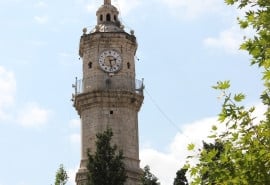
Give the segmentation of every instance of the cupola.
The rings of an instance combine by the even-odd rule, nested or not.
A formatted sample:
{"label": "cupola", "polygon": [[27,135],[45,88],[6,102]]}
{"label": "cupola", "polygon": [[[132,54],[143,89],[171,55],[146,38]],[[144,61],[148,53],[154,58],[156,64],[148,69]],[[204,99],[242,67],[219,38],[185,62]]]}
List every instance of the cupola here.
{"label": "cupola", "polygon": [[111,0],[104,0],[104,4],[98,9],[96,13],[97,19],[97,25],[95,29],[92,31],[97,32],[110,32],[123,31],[123,25],[122,27],[118,17],[119,13],[119,12],[116,7],[111,4]]}

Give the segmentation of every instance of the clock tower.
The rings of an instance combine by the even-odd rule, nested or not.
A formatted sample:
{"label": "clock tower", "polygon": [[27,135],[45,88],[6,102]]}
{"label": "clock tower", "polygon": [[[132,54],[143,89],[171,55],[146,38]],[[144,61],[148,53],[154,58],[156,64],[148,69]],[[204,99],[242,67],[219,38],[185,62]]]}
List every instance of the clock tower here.
{"label": "clock tower", "polygon": [[76,175],[76,185],[86,185],[87,179],[87,164],[88,160],[87,155],[88,149],[91,153],[95,152],[96,133],[101,133],[108,128],[112,129],[114,135],[112,139],[112,144],[116,144],[123,152],[125,166],[128,178],[125,185],[140,185],[140,177],[142,173],[139,164],[138,123],[138,114],[144,98],[143,93],[143,82],[135,79],[135,62],[134,58],[137,50],[137,43],[134,31],[126,32],[118,17],[119,13],[116,7],[111,4],[111,0],[104,0],[104,4],[96,11],[97,21],[97,25],[89,32],[83,28],[83,34],[80,39],[79,54],[82,60],[83,76],[82,80],[77,80],[73,86],[75,90],[73,97],[74,106],[78,113],[81,119],[81,160],[80,167]]}

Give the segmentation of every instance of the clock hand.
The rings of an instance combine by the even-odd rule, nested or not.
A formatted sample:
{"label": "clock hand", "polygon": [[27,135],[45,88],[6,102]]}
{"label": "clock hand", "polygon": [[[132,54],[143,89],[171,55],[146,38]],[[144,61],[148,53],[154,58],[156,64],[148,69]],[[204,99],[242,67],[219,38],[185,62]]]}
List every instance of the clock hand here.
{"label": "clock hand", "polygon": [[114,61],[110,59],[109,62],[110,62],[110,66],[112,69],[112,61]]}
{"label": "clock hand", "polygon": [[[110,65],[112,69],[112,66],[116,64],[116,59],[114,58],[109,60],[110,61]],[[115,63],[112,63],[113,62]]]}

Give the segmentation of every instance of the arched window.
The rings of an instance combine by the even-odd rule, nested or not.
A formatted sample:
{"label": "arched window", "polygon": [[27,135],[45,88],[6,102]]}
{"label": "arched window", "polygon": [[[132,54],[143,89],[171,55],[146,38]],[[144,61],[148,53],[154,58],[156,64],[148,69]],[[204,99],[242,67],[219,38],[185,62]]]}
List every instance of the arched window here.
{"label": "arched window", "polygon": [[100,21],[103,21],[103,15],[100,15]]}
{"label": "arched window", "polygon": [[130,63],[128,61],[127,66],[127,68],[130,69]]}
{"label": "arched window", "polygon": [[111,16],[112,15],[108,14],[106,16],[106,21],[111,21]]}
{"label": "arched window", "polygon": [[117,18],[115,14],[114,17],[114,21],[117,21]]}

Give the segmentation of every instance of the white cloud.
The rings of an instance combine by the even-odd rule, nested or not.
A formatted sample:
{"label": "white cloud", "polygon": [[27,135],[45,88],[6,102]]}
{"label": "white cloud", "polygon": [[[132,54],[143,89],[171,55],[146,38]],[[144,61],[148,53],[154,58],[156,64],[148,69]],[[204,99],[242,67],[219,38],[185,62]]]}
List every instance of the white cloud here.
{"label": "white cloud", "polygon": [[8,117],[7,113],[5,113],[4,109],[9,107],[13,105],[15,100],[16,84],[14,73],[5,69],[4,67],[0,66],[0,120],[3,119],[7,119]]}
{"label": "white cloud", "polygon": [[37,103],[28,103],[19,113],[18,118],[17,120],[19,124],[25,127],[38,127],[42,126],[46,124],[51,113],[51,111],[40,107]]}
{"label": "white cloud", "polygon": [[238,53],[241,43],[243,43],[244,39],[244,37],[249,37],[253,35],[254,35],[254,31],[251,29],[250,28],[248,29],[242,30],[244,29],[240,29],[238,25],[237,25],[230,28],[219,33],[220,34],[216,37],[209,37],[203,40],[203,44],[207,47],[210,48],[214,48],[223,50],[229,53]]}
{"label": "white cloud", "polygon": [[[225,130],[224,125],[217,122],[217,117],[211,117],[213,118],[208,118],[184,125],[182,129],[184,131],[181,133],[177,133],[172,142],[170,143],[168,151],[164,152],[161,152],[150,147],[141,149],[140,154],[141,163],[141,167],[144,167],[145,165],[149,165],[152,173],[156,175],[159,179],[161,183],[165,185],[169,184],[173,184],[173,181],[176,175],[177,170],[181,168],[186,161],[186,157],[193,154],[189,151],[187,149],[188,144],[193,143],[198,147],[202,147],[202,140],[209,142],[211,141],[207,136],[211,134],[211,129],[213,125],[218,126],[221,132]],[[267,108],[261,104],[256,104],[256,110],[254,114],[259,120],[263,118],[263,114]]]}
{"label": "white cloud", "polygon": [[224,50],[230,53],[237,53],[239,50],[240,45],[243,40],[243,32],[241,32],[241,30],[235,27],[233,27],[231,28],[226,30],[219,33],[218,37],[209,37],[205,39],[204,40],[203,42],[206,47],[212,48],[216,48]]}
{"label": "white cloud", "polygon": [[193,19],[198,17],[204,14],[206,14],[210,12],[219,12],[220,8],[221,10],[222,1],[212,0],[162,0],[163,3],[170,8],[173,14],[178,17],[186,19]]}
{"label": "white cloud", "polygon": [[208,140],[207,136],[208,136],[213,124],[217,124],[216,123],[217,118],[208,118],[189,124],[187,124],[182,128],[183,132],[176,135],[171,143],[167,152],[161,152],[154,149],[149,148],[141,149],[140,156],[141,162],[141,166],[149,165],[151,169],[151,172],[157,176],[162,184],[173,184],[173,181],[176,175],[177,170],[178,170],[185,164],[186,158],[191,153],[187,149],[188,144],[193,143],[197,144],[197,146],[202,146],[202,140]]}
{"label": "white cloud", "polygon": [[79,168],[80,167],[77,167],[73,169],[68,169],[68,171],[67,171],[69,179],[68,180],[68,185],[76,185],[75,180],[76,174]]}
{"label": "white cloud", "polygon": [[48,7],[47,3],[44,2],[44,1],[40,1],[36,3],[35,6],[35,7],[42,8],[47,8]]}
{"label": "white cloud", "polygon": [[141,160],[141,168],[149,164],[151,173],[152,173],[158,178],[162,185],[163,184],[173,184],[173,180],[175,176],[176,171],[181,168],[181,167],[183,163],[169,154],[170,153],[164,153],[151,149],[145,149],[140,152]]}
{"label": "white cloud", "polygon": [[21,125],[27,127],[37,127],[45,124],[46,123],[51,112],[51,111],[42,108],[35,103],[28,103],[19,113],[17,117],[13,113],[17,111],[16,110],[12,112],[5,110],[15,105],[16,82],[14,73],[8,70],[1,66],[0,67],[0,120],[15,120]]}
{"label": "white cloud", "polygon": [[44,15],[45,16],[34,16],[34,19],[36,23],[41,24],[46,24],[47,23],[49,19],[48,16]]}
{"label": "white cloud", "polygon": [[239,52],[240,44],[244,42],[244,37],[250,38],[248,37],[252,37],[255,35],[255,31],[251,28],[241,29],[238,23],[237,18],[238,17],[243,18],[245,15],[246,11],[251,10],[256,10],[256,7],[248,7],[241,9],[240,9],[235,6],[232,7],[230,7],[231,12],[230,10],[228,17],[226,18],[233,21],[229,21],[232,23],[230,27],[222,31],[216,36],[211,36],[204,39],[203,42],[206,47],[220,49],[225,51],[229,53],[233,53],[234,54]]}

